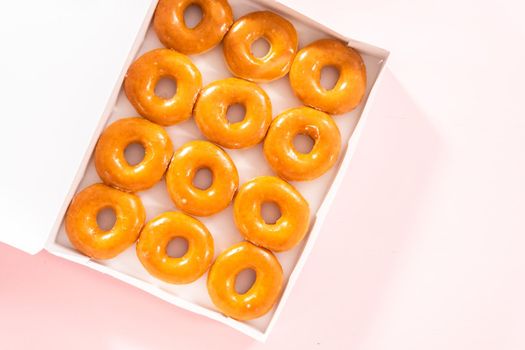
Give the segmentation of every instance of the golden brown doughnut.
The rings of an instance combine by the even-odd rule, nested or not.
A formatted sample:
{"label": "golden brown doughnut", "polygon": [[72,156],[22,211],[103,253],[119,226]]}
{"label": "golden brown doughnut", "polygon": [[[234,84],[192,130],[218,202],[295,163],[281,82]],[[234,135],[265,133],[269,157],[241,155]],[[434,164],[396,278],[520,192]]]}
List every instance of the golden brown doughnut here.
{"label": "golden brown doughnut", "polygon": [[[148,189],[160,181],[165,172],[173,153],[173,146],[167,133],[163,128],[140,117],[132,117],[118,120],[107,127],[99,138],[95,151],[95,164],[97,172],[103,181],[107,184],[120,189],[133,192]],[[144,147],[145,153],[143,160],[139,163],[132,166],[126,160],[124,154],[126,147],[133,143],[138,143]]]}
{"label": "golden brown doughnut", "polygon": [[[262,141],[272,120],[272,112],[270,99],[263,89],[254,83],[235,78],[229,78],[216,81],[203,88],[196,103],[194,111],[194,119],[202,133],[211,141],[227,148],[246,148],[254,145]],[[230,123],[226,115],[228,108],[236,103],[244,106],[246,111],[244,119],[240,122]]]}
{"label": "golden brown doughnut", "polygon": [[[282,268],[278,260],[270,251],[256,246],[248,242],[241,242],[222,252],[217,258],[212,266],[208,275],[207,285],[209,294],[216,307],[226,315],[238,320],[248,320],[260,317],[265,314],[275,305],[281,292],[283,284],[283,273]],[[235,278],[244,269],[253,269],[256,274],[256,280],[246,293],[240,295],[235,289]]]}
{"label": "golden brown doughnut", "polygon": [[[273,120],[264,143],[264,154],[272,169],[281,177],[287,180],[299,181],[312,180],[322,175],[334,165],[338,158],[341,147],[341,139],[339,130],[336,124],[330,116],[323,112],[307,107],[300,107],[286,110],[280,114]],[[312,150],[307,154],[297,151],[293,143],[294,138],[299,134],[303,134],[312,138],[314,142]]]}
{"label": "golden brown doughnut", "polygon": [[[211,264],[214,254],[214,245],[213,238],[203,223],[192,217],[179,212],[165,212],[147,223],[140,234],[136,248],[137,256],[142,264],[150,274],[166,282],[176,284],[185,284],[195,281],[206,272]],[[182,256],[177,258],[171,257],[167,254],[167,246],[171,240],[180,237],[188,241],[188,251]]]}
{"label": "golden brown doughnut", "polygon": [[[145,220],[145,210],[139,197],[133,194],[123,192],[100,183],[89,186],[74,196],[67,211],[65,221],[65,227],[69,240],[76,249],[88,256],[95,259],[111,259],[122,252],[136,241]],[[116,219],[113,227],[108,230],[104,230],[99,227],[97,221],[97,215],[102,209],[110,208],[114,210]]]}
{"label": "golden brown doughnut", "polygon": [[[130,102],[140,115],[158,124],[166,126],[175,124],[188,119],[191,115],[194,103],[202,85],[201,74],[198,69],[187,56],[170,49],[155,49],[144,54],[131,64],[127,72],[124,84],[125,92]],[[155,88],[160,79],[166,77],[176,81],[176,92],[171,98],[167,99],[155,95]]]}
{"label": "golden brown doughnut", "polygon": [[[166,181],[168,192],[172,200],[178,208],[187,213],[198,216],[209,216],[222,210],[229,205],[238,187],[239,179],[237,170],[229,155],[219,147],[209,142],[197,140],[188,142],[176,151],[166,175]],[[207,167],[212,173],[212,183],[210,187],[204,190],[193,186],[193,180],[198,170]]]}
{"label": "golden brown doughnut", "polygon": [[[232,73],[238,77],[257,82],[266,82],[278,79],[287,74],[297,50],[298,42],[296,30],[290,22],[277,14],[267,11],[260,11],[247,14],[236,21],[224,38],[223,45],[223,50],[227,65]],[[259,38],[265,38],[270,44],[269,52],[263,57],[255,57],[251,50],[251,45]]]}
{"label": "golden brown doughnut", "polygon": [[[160,0],[153,19],[153,26],[158,37],[164,46],[174,49],[187,55],[202,53],[211,49],[220,43],[226,33],[233,23],[233,16],[231,8],[227,0]],[[202,20],[193,28],[188,28],[184,20],[184,13],[190,5],[195,5],[199,6],[202,12]]]}
{"label": "golden brown doughnut", "polygon": [[[292,248],[304,238],[309,228],[309,204],[295,188],[283,180],[272,176],[259,176],[242,185],[234,201],[234,221],[242,236],[247,240],[257,245],[276,251],[284,251]],[[274,203],[279,207],[281,214],[280,218],[273,224],[267,224],[261,214],[262,204],[266,202]]]}
{"label": "golden brown doughnut", "polygon": [[[304,104],[324,111],[330,114],[342,114],[352,110],[361,102],[366,90],[366,68],[362,59],[358,52],[340,41],[332,39],[323,39],[312,43],[300,50],[294,60],[290,72],[289,77],[292,88],[296,95]],[[327,91],[320,83],[321,69],[328,66],[335,67],[339,73],[339,77],[335,87]]]}
{"label": "golden brown doughnut", "polygon": [[[185,54],[197,54],[209,50],[219,44],[225,34],[233,23],[233,16],[231,8],[226,0],[160,0],[157,6],[153,21],[155,31],[159,39],[165,46],[176,50]],[[184,14],[186,10],[190,5],[195,5],[199,6],[202,12],[202,20],[193,28],[187,28],[184,18]]]}

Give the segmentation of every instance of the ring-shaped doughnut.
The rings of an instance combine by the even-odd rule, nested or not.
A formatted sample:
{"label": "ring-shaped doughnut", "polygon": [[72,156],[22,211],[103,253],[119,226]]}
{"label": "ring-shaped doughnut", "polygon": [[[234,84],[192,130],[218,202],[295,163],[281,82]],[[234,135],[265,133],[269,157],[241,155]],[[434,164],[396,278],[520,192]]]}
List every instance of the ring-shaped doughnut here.
{"label": "ring-shaped doughnut", "polygon": [[[214,254],[214,246],[213,237],[203,223],[192,217],[179,212],[165,212],[148,222],[143,228],[137,243],[136,250],[139,260],[150,274],[166,282],[176,284],[184,284],[193,282],[203,275],[210,267]],[[167,250],[168,245],[174,238],[184,238],[188,243],[188,249],[182,257],[172,257],[168,255]]]}
{"label": "ring-shaped doughnut", "polygon": [[[123,190],[133,192],[148,189],[160,181],[166,170],[173,153],[173,147],[167,132],[160,126],[139,117],[133,117],[119,120],[111,124],[104,130],[99,139],[95,151],[95,164],[97,172],[104,183]],[[137,143],[144,147],[145,153],[141,162],[135,165],[130,165],[125,158],[124,151],[131,143]]]}
{"label": "ring-shaped doughnut", "polygon": [[[233,23],[233,16],[231,8],[226,0],[160,0],[157,6],[153,22],[155,31],[159,39],[165,46],[176,50],[185,54],[198,54],[209,50],[219,44],[226,33]],[[186,10],[191,5],[196,5],[202,10],[202,17],[199,23],[195,27],[191,28],[187,27],[184,18],[184,14]]]}
{"label": "ring-shaped doughnut", "polygon": [[[232,73],[238,77],[257,82],[266,82],[278,79],[287,74],[290,69],[292,61],[297,51],[298,42],[296,30],[290,22],[277,14],[267,11],[260,11],[247,14],[236,21],[224,38],[223,45],[223,50],[227,65]],[[251,45],[259,38],[265,38],[270,44],[270,50],[262,57],[256,57],[251,50]]]}
{"label": "ring-shaped doughnut", "polygon": [[[264,154],[272,169],[281,177],[287,180],[298,181],[312,180],[322,175],[334,165],[338,158],[341,147],[341,137],[337,125],[330,116],[323,112],[307,107],[299,107],[284,111],[273,120],[264,143]],[[313,147],[309,153],[302,153],[294,147],[294,139],[298,134],[308,135],[314,142]]]}
{"label": "ring-shaped doughnut", "polygon": [[[219,310],[228,316],[238,320],[248,320],[260,317],[265,314],[275,305],[281,292],[283,284],[283,270],[278,260],[270,251],[256,246],[248,242],[241,242],[227,249],[219,255],[210,269],[207,282],[208,292],[213,302]],[[257,277],[250,289],[242,295],[235,290],[235,281],[238,274],[244,269],[253,269]]]}
{"label": "ring-shaped doughnut", "polygon": [[[191,115],[193,107],[202,84],[202,77],[198,69],[187,56],[170,49],[155,49],[144,54],[131,64],[127,72],[124,84],[125,92],[130,102],[138,113],[151,121],[164,126],[172,125],[188,119]],[[164,98],[156,95],[155,90],[157,84],[161,78],[170,78],[176,82],[176,93],[170,98]]]}
{"label": "ring-shaped doughnut", "polygon": [[[166,174],[166,181],[168,192],[172,200],[179,209],[189,214],[199,216],[208,216],[216,213],[227,207],[231,201],[238,187],[239,181],[237,169],[228,154],[219,147],[210,142],[197,140],[188,142],[176,151]],[[212,184],[206,189],[200,189],[193,184],[193,180],[198,170],[208,168],[212,174]]]}
{"label": "ring-shaped doughnut", "polygon": [[[216,81],[202,89],[194,109],[194,118],[197,125],[206,138],[226,148],[247,148],[259,143],[264,137],[272,120],[272,111],[270,99],[263,89],[254,83],[235,78],[229,78]],[[245,109],[245,116],[243,120],[235,123],[230,123],[226,115],[229,107],[235,104],[242,104]]]}
{"label": "ring-shaped doughnut", "polygon": [[[338,40],[328,39],[323,39],[312,43],[300,50],[293,61],[289,76],[291,86],[295,94],[304,104],[326,112],[330,114],[342,114],[352,110],[361,102],[366,90],[367,81],[365,65],[359,53]],[[333,66],[339,73],[339,77],[334,87],[328,90],[321,86],[320,78],[322,68]]]}
{"label": "ring-shaped doughnut", "polygon": [[[74,196],[66,213],[65,224],[66,233],[73,246],[82,253],[94,259],[110,259],[118,255],[135,242],[139,236],[140,232],[145,220],[145,210],[139,197],[133,194],[123,192],[100,183],[89,186]],[[110,208],[114,211],[116,220],[112,228],[108,230],[101,229],[97,222],[97,216],[100,211]]]}
{"label": "ring-shaped doughnut", "polygon": [[[247,240],[259,246],[278,252],[288,250],[297,245],[305,236],[309,227],[309,204],[295,188],[283,180],[273,176],[259,176],[245,183],[240,188],[234,202],[234,222],[243,237]],[[261,212],[263,203],[275,203],[279,208],[282,216],[273,224],[266,223]]]}

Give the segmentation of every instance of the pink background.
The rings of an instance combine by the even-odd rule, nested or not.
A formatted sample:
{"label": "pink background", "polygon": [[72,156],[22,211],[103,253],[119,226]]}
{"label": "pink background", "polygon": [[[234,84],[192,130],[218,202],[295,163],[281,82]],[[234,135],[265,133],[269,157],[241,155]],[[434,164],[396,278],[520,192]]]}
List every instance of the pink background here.
{"label": "pink background", "polygon": [[373,0],[366,2],[335,0],[332,5],[319,7],[319,1],[286,0],[287,4],[315,18],[329,18],[335,7],[349,9],[335,29],[393,50],[392,60],[358,148],[326,224],[282,314],[266,344],[260,344],[230,328],[175,307],[109,277],[42,252],[34,257],[0,244],[0,348],[151,349],[193,348],[256,349],[320,348],[333,349],[525,349],[525,260],[524,256],[525,236],[525,128],[523,100],[525,26],[522,22],[523,7],[517,2],[502,2],[497,8],[479,1],[422,2]]}

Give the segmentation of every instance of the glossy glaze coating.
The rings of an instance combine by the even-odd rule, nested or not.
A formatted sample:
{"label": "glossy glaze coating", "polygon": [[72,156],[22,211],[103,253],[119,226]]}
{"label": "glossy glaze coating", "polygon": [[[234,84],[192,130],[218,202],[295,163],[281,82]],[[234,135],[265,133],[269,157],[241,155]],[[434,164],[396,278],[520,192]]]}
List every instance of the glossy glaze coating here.
{"label": "glossy glaze coating", "polygon": [[[145,211],[139,196],[121,191],[99,183],[90,186],[75,195],[67,211],[65,221],[65,227],[69,240],[76,249],[88,256],[95,259],[110,259],[121,253],[136,241],[145,220]],[[97,215],[102,209],[112,208],[115,214],[116,220],[114,226],[108,230],[101,229],[97,223]]]}
{"label": "glossy glaze coating", "polygon": [[[296,30],[290,22],[277,14],[267,11],[261,11],[247,14],[236,21],[224,38],[223,49],[227,64],[231,72],[238,77],[257,82],[268,82],[282,77],[288,73],[293,59],[297,51],[298,42]],[[270,49],[266,55],[260,58],[253,55],[250,45],[260,38],[266,39],[270,45]]]}
{"label": "glossy glaze coating", "polygon": [[[214,255],[214,245],[213,238],[204,224],[192,217],[179,212],[166,212],[154,218],[145,225],[140,235],[136,248],[137,255],[142,264],[150,274],[166,282],[176,284],[183,284],[190,283],[196,280],[206,272],[210,266]],[[179,237],[188,241],[188,251],[182,256],[177,258],[171,257],[167,254],[167,248],[170,241]]]}
{"label": "glossy glaze coating", "polygon": [[[235,78],[229,78],[216,81],[203,88],[196,103],[194,111],[194,119],[202,133],[211,141],[227,148],[246,148],[261,142],[265,135],[272,120],[272,111],[270,99],[263,89],[254,83]],[[235,123],[230,123],[227,118],[227,109],[234,104],[240,104],[244,106],[246,112],[243,120]]]}
{"label": "glossy glaze coating", "polygon": [[[237,228],[245,239],[259,246],[275,251],[283,251],[291,249],[303,239],[309,229],[309,204],[295,188],[283,180],[272,176],[260,176],[242,185],[234,201],[234,220]],[[279,207],[281,214],[280,218],[273,224],[267,224],[261,215],[262,204],[266,202],[274,203]]]}
{"label": "glossy glaze coating", "polygon": [[[276,303],[280,295],[283,284],[283,273],[282,268],[278,260],[270,251],[256,246],[248,242],[243,242],[232,246],[219,255],[210,269],[207,282],[208,292],[214,304],[227,316],[240,320],[248,320],[260,317],[268,312]],[[256,280],[246,293],[240,295],[235,289],[235,278],[243,269],[253,269],[256,274]]]}
{"label": "glossy glaze coating", "polygon": [[[179,209],[192,215],[201,216],[208,216],[216,213],[227,207],[231,201],[238,187],[239,181],[237,169],[228,154],[219,147],[210,142],[197,140],[188,142],[176,151],[169,167],[166,177],[167,189],[172,200]],[[193,180],[198,170],[208,168],[212,174],[212,183],[210,187],[204,190],[193,185]]]}
{"label": "glossy glaze coating", "polygon": [[[98,174],[105,183],[114,187],[127,191],[133,192],[148,189],[160,181],[166,170],[173,153],[173,147],[170,139],[164,128],[139,117],[132,117],[118,120],[107,127],[99,138],[95,151],[95,165]],[[144,147],[145,153],[143,160],[135,165],[131,165],[126,161],[124,153],[126,147],[133,143],[138,143]]]}
{"label": "glossy glaze coating", "polygon": [[[153,22],[155,31],[159,39],[166,47],[174,49],[185,54],[197,54],[209,50],[219,44],[226,33],[233,23],[233,16],[231,8],[226,0],[160,0],[157,6]],[[200,7],[202,14],[202,20],[193,28],[188,28],[185,23],[184,18],[184,14],[186,10],[191,5],[196,5]]]}
{"label": "glossy glaze coating", "polygon": [[[191,115],[194,103],[202,86],[202,77],[198,69],[187,56],[170,49],[155,49],[144,54],[131,64],[127,72],[124,84],[125,92],[130,102],[139,114],[153,122],[166,126],[175,124],[188,119]],[[176,92],[172,97],[167,99],[155,95],[155,88],[160,78],[169,78],[176,81]]]}
{"label": "glossy glaze coating", "polygon": [[[264,154],[272,169],[281,177],[287,180],[298,181],[312,180],[322,175],[334,165],[338,158],[341,147],[341,139],[339,130],[336,124],[330,116],[323,112],[307,107],[299,107],[284,111],[273,120],[264,143]],[[299,152],[294,146],[293,142],[295,137],[300,134],[308,135],[314,142],[313,148],[307,154]]]}
{"label": "glossy glaze coating", "polygon": [[[324,111],[330,114],[342,114],[352,110],[361,102],[366,90],[366,67],[359,53],[340,41],[331,39],[324,39],[312,43],[299,51],[293,62],[289,77],[293,91],[304,104]],[[339,71],[339,78],[334,88],[327,90],[321,86],[320,80],[322,67],[332,66]]]}

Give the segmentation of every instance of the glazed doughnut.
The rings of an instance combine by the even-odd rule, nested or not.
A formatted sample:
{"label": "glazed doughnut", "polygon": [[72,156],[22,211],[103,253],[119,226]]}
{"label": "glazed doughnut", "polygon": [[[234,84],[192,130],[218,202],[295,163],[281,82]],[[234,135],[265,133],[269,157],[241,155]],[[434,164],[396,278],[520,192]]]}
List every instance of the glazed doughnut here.
{"label": "glazed doughnut", "polygon": [[[250,320],[266,314],[275,304],[281,292],[283,284],[283,270],[278,260],[270,251],[256,246],[248,242],[241,242],[231,247],[220,254],[215,261],[210,270],[207,282],[208,292],[212,301],[221,312],[228,316],[238,320]],[[251,288],[245,294],[239,294],[235,289],[235,278],[244,269],[253,269],[256,274],[256,279]]]}
{"label": "glazed doughnut", "polygon": [[[229,78],[216,81],[202,89],[194,109],[194,119],[202,133],[211,141],[227,148],[246,148],[261,142],[265,135],[272,120],[272,112],[270,99],[263,89],[254,83],[235,78]],[[244,106],[246,112],[243,120],[236,123],[230,123],[226,115],[228,108],[236,103]]]}
{"label": "glazed doughnut", "polygon": [[[185,54],[196,54],[204,52],[219,44],[225,34],[233,23],[233,16],[231,8],[226,0],[160,0],[157,6],[153,22],[154,29],[159,39],[165,46],[176,50]],[[185,11],[191,5],[195,5],[199,6],[202,12],[202,20],[193,28],[188,28],[185,23],[184,16]]]}
{"label": "glazed doughnut", "polygon": [[[185,284],[195,281],[206,272],[211,264],[214,254],[214,244],[212,236],[204,224],[194,218],[179,212],[166,212],[156,217],[147,223],[140,234],[136,248],[137,256],[142,264],[150,274],[166,282],[176,284]],[[188,249],[182,257],[175,258],[168,255],[167,248],[171,240],[180,237],[188,241]]]}
{"label": "glazed doughnut", "polygon": [[[231,72],[238,77],[257,82],[266,82],[278,79],[287,74],[297,50],[298,42],[296,30],[290,22],[277,14],[267,11],[260,11],[245,15],[235,22],[224,38],[223,49],[226,62]],[[270,44],[269,52],[263,57],[256,57],[251,50],[251,45],[259,38],[265,38]]]}
{"label": "glazed doughnut", "polygon": [[[148,189],[160,181],[165,172],[173,153],[173,146],[167,133],[163,128],[140,117],[133,117],[118,120],[107,127],[99,138],[95,151],[95,164],[97,172],[105,184],[124,190],[132,192]],[[138,143],[144,147],[145,153],[143,160],[135,165],[130,165],[125,158],[124,151],[131,143]]]}
{"label": "glazed doughnut", "polygon": [[[299,107],[284,111],[273,120],[264,143],[264,154],[272,169],[281,177],[287,180],[298,181],[312,180],[322,175],[334,165],[338,158],[341,147],[341,138],[339,130],[336,124],[330,116],[323,112],[307,107]],[[312,150],[307,154],[299,152],[294,146],[293,141],[298,134],[308,135],[314,142]]]}
{"label": "glazed doughnut", "polygon": [[[198,69],[187,56],[170,49],[155,49],[144,54],[131,64],[127,72],[124,84],[125,92],[130,102],[139,114],[153,122],[165,126],[172,125],[188,119],[191,115],[194,103],[202,84],[202,77]],[[155,88],[160,79],[165,77],[175,80],[177,85],[176,92],[172,97],[167,99],[155,95]]]}
{"label": "glazed doughnut", "polygon": [[[323,39],[312,43],[300,50],[293,62],[289,76],[292,89],[297,96],[304,104],[324,111],[330,114],[342,114],[352,110],[360,103],[365,93],[367,82],[365,65],[359,53],[340,41],[331,39]],[[332,89],[327,90],[320,84],[321,69],[328,66],[335,67],[339,73],[338,81]]]}
{"label": "glazed doughnut", "polygon": [[[88,256],[95,259],[110,259],[122,252],[137,240],[145,220],[145,210],[139,197],[133,194],[123,192],[100,183],[89,186],[74,196],[67,211],[65,221],[65,227],[69,240],[76,249]],[[100,211],[107,208],[114,209],[116,220],[113,227],[108,230],[104,230],[99,227],[97,221],[97,216]]]}
{"label": "glazed doughnut", "polygon": [[[260,176],[242,185],[234,201],[234,217],[235,225],[245,239],[259,246],[275,251],[283,251],[291,249],[303,239],[309,228],[309,204],[293,186],[274,176]],[[274,203],[279,207],[281,214],[280,218],[273,224],[267,224],[261,215],[262,203]]]}
{"label": "glazed doughnut", "polygon": [[[219,147],[209,142],[197,140],[188,142],[175,152],[167,172],[166,181],[168,192],[172,200],[178,208],[189,214],[199,216],[208,216],[216,213],[227,207],[231,201],[237,189],[239,181],[237,169],[228,154]],[[193,186],[193,180],[198,170],[208,168],[212,174],[212,183],[210,187],[204,190]]]}

